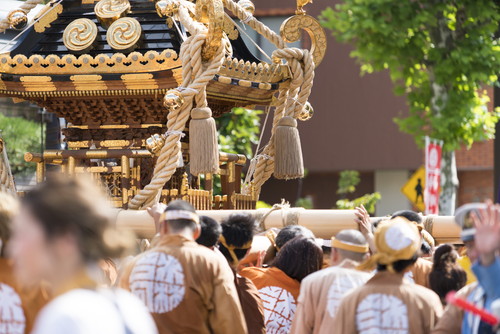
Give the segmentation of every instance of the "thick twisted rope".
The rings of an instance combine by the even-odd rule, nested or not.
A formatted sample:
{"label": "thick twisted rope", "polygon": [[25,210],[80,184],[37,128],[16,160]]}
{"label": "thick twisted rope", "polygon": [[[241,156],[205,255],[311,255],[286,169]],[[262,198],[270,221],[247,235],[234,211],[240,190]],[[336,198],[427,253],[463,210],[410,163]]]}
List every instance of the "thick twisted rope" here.
{"label": "thick twisted rope", "polygon": [[224,4],[226,8],[239,18],[242,22],[246,24],[262,35],[271,42],[279,49],[286,48],[286,44],[284,40],[277,34],[268,27],[261,22],[256,19],[253,15],[249,13],[242,7],[237,3],[231,0],[224,0]]}
{"label": "thick twisted rope", "polygon": [[0,148],[0,190],[11,193],[15,195],[16,193],[15,183],[11,171],[10,166],[5,148],[4,143],[0,142],[1,147]]}
{"label": "thick twisted rope", "polygon": [[183,65],[183,81],[182,86],[188,89],[179,89],[185,100],[185,102],[180,109],[173,111],[168,114],[167,121],[168,135],[161,150],[156,164],[151,182],[134,197],[129,204],[129,209],[138,209],[142,206],[145,207],[150,206],[156,202],[163,186],[168,182],[178,166],[178,156],[181,148],[179,133],[183,131],[189,118],[195,96],[204,96],[206,106],[206,97],[205,93],[200,94],[199,92],[204,92],[207,84],[218,72],[224,60],[224,55],[225,43],[223,42],[216,56],[207,64],[203,67],[201,56],[201,50],[206,39],[206,34],[200,33],[190,37],[182,44],[180,55]]}
{"label": "thick twisted rope", "polygon": [[[27,14],[34,8],[43,1],[41,0],[28,0],[24,2],[23,2],[19,8],[18,9],[22,10]],[[7,17],[1,20],[0,21],[0,33],[1,33],[10,28],[10,24],[8,18],[8,14]]]}
{"label": "thick twisted rope", "polygon": [[292,78],[289,87],[284,89],[280,90],[278,98],[278,106],[275,111],[272,130],[271,137],[268,143],[261,154],[262,158],[257,160],[252,181],[252,187],[248,187],[244,189],[247,194],[252,189],[258,197],[264,183],[270,178],[274,170],[274,159],[275,154],[274,139],[275,130],[280,119],[285,116],[297,117],[308,99],[312,88],[314,76],[314,62],[310,51],[294,48],[286,48],[273,51],[273,57],[286,59],[290,67]]}

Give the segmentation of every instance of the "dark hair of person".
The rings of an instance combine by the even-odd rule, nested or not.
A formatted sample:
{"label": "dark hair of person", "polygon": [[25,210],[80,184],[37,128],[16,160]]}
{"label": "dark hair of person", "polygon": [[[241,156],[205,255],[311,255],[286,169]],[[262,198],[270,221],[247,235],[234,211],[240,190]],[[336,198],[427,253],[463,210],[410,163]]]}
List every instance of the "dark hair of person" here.
{"label": "dark hair of person", "polygon": [[214,247],[217,243],[222,232],[222,228],[220,224],[214,219],[210,217],[206,216],[200,216],[201,235],[195,240],[199,244],[209,248]]}
{"label": "dark hair of person", "polygon": [[422,255],[426,256],[430,256],[431,254],[432,248],[426,240],[422,239],[421,250]]}
{"label": "dark hair of person", "polygon": [[22,210],[28,210],[29,214],[41,225],[46,237],[49,241],[67,235],[72,235],[77,241],[82,259],[87,262],[94,262],[104,258],[114,258],[122,256],[133,244],[133,239],[129,233],[114,228],[111,223],[112,213],[107,199],[91,179],[81,175],[77,178],[64,175],[53,175],[24,196],[22,200]]}
{"label": "dark hair of person", "polygon": [[[174,220],[168,220],[167,223],[172,231],[181,231],[189,227],[192,231],[196,231],[197,227],[197,223],[191,220],[187,219],[176,219]],[[193,206],[189,203],[183,200],[174,200],[168,204],[165,211],[178,210],[191,212],[196,214],[196,211]]]}
{"label": "dark hair of person", "polygon": [[467,276],[465,271],[457,264],[458,254],[450,244],[444,244],[435,249],[433,258],[434,260],[432,269],[429,275],[429,283],[430,287],[441,299],[444,305],[446,295],[451,291],[457,291],[464,287],[467,281]]}
{"label": "dark hair of person", "polygon": [[[222,234],[227,242],[228,246],[232,246],[241,247],[252,241],[257,229],[257,223],[255,219],[251,214],[239,213],[230,215],[227,219],[222,222]],[[219,249],[223,255],[227,258],[229,262],[233,261],[229,251],[221,244],[219,244]],[[240,260],[246,255],[248,248],[242,249],[234,249],[235,256]]]}
{"label": "dark hair of person", "polygon": [[280,230],[280,231],[277,235],[275,241],[276,248],[279,250],[289,241],[296,237],[300,236],[308,238],[314,238],[314,234],[308,229],[302,226],[298,225],[289,225]]}
{"label": "dark hair of person", "polygon": [[299,236],[287,242],[279,252],[272,265],[283,271],[288,276],[300,282],[308,275],[321,269],[323,262],[323,252],[320,246],[316,243],[315,239]]}
{"label": "dark hair of person", "polygon": [[412,222],[418,223],[418,224],[422,223],[422,216],[415,212],[410,210],[402,210],[395,212],[391,217],[391,219],[393,219],[397,217],[402,217]]}
{"label": "dark hair of person", "polygon": [[[404,272],[407,268],[411,266],[416,262],[420,255],[416,254],[411,258],[406,260],[399,260],[392,263],[392,268],[396,273],[400,273]],[[387,265],[378,264],[377,266],[377,270],[380,271],[386,271],[387,269]]]}

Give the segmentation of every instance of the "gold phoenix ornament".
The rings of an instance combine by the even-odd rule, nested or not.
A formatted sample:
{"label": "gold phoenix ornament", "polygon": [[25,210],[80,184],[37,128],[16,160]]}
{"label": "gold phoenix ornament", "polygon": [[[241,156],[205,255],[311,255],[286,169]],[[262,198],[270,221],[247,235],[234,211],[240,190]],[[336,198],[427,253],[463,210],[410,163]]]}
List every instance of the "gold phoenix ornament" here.
{"label": "gold phoenix ornament", "polygon": [[98,34],[98,29],[95,23],[89,19],[81,18],[82,19],[77,19],[70,23],[65,29],[63,35],[63,42],[67,49],[77,52],[81,52],[91,48],[92,45],[96,39]]}
{"label": "gold phoenix ornament", "polygon": [[135,48],[141,36],[142,32],[142,28],[139,22],[133,18],[125,17],[117,20],[109,27],[106,36],[108,44],[115,50],[129,51]]}

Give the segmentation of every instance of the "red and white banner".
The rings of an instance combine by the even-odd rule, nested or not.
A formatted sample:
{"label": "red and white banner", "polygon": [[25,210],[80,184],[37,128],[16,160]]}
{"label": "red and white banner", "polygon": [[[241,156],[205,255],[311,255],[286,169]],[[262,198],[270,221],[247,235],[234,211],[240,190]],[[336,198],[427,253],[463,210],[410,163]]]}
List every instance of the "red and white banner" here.
{"label": "red and white banner", "polygon": [[425,157],[425,161],[426,179],[424,196],[425,208],[425,215],[432,214],[436,215],[439,214],[439,204],[440,182],[441,168],[442,146],[442,141],[434,140],[426,136]]}

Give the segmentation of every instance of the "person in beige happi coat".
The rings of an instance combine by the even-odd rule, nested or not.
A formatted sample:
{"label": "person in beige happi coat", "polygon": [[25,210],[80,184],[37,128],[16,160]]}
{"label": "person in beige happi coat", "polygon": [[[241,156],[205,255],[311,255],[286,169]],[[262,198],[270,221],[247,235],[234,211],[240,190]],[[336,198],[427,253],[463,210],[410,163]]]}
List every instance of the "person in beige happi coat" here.
{"label": "person in beige happi coat", "polygon": [[358,288],[343,298],[339,307],[331,329],[338,333],[346,334],[357,333],[401,333],[416,334],[429,333],[435,326],[443,311],[440,299],[436,293],[424,287],[410,283],[404,278],[404,274],[417,259],[421,239],[417,227],[413,224],[409,224],[405,218],[398,217],[380,224],[375,233],[375,244],[378,251],[358,268],[366,270],[377,267],[378,272],[363,286]]}
{"label": "person in beige happi coat", "polygon": [[160,334],[189,333],[209,334],[214,333],[227,334],[248,333],[234,281],[234,275],[224,258],[206,247],[197,244],[195,240],[200,234],[199,218],[194,209],[189,203],[179,200],[170,203],[159,221],[159,236],[151,249],[134,259],[122,277],[120,286],[131,291],[145,303],[154,318]]}
{"label": "person in beige happi coat", "polygon": [[339,232],[336,236],[332,238],[332,244],[331,261],[332,267],[321,270],[308,276],[302,281],[298,300],[298,304],[294,319],[292,323],[291,334],[304,334],[331,333],[336,310],[345,294],[364,284],[372,275],[366,272],[359,271],[355,269],[368,255],[369,249],[366,240],[360,232],[355,230],[344,230]]}

